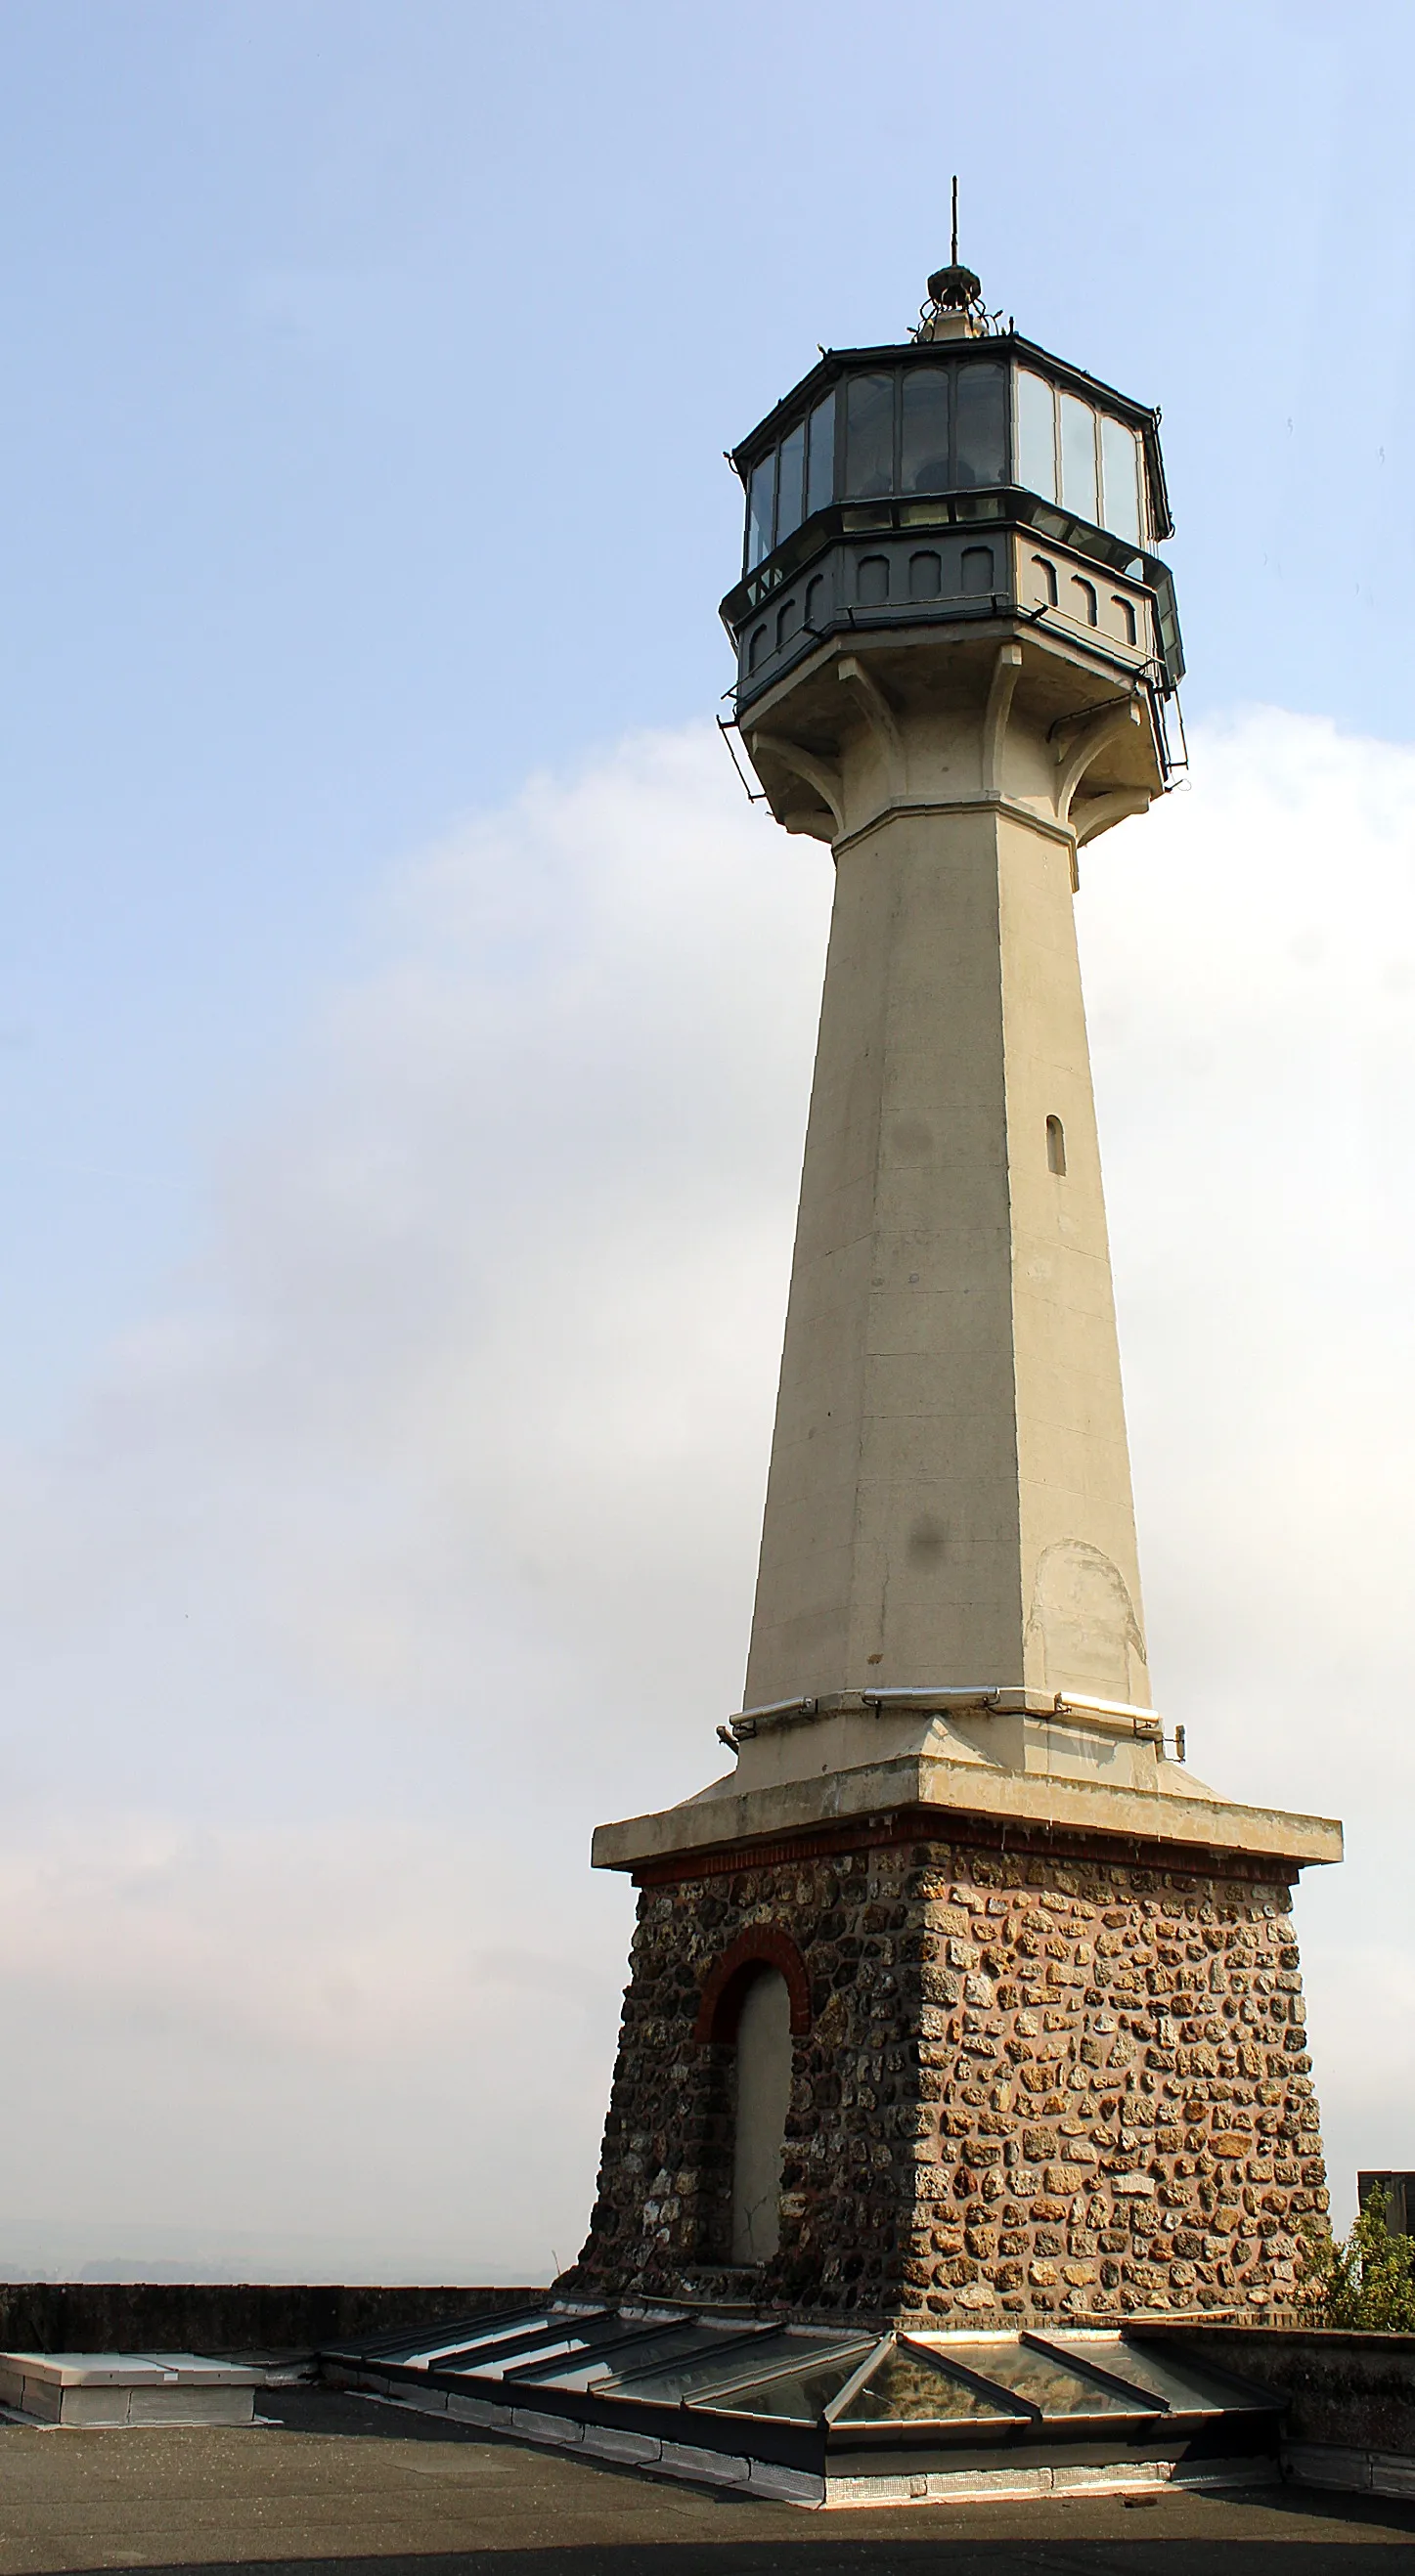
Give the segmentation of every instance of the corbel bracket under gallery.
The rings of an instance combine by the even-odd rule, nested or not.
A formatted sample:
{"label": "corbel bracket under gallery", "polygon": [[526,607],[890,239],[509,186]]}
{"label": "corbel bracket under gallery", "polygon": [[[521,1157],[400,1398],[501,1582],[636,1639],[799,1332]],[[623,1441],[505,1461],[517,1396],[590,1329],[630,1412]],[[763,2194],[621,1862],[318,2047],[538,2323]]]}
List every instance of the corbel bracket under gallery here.
{"label": "corbel bracket under gallery", "polygon": [[885,690],[857,653],[842,656],[837,663],[837,677],[850,691],[884,757],[891,801],[906,799],[908,792],[906,740]]}
{"label": "corbel bracket under gallery", "polygon": [[988,797],[1001,796],[1003,756],[1013,697],[1023,660],[1021,646],[1014,642],[1006,642],[999,647],[993,667],[985,710],[982,737],[981,792]]}
{"label": "corbel bracket under gallery", "polygon": [[1080,783],[1103,751],[1129,730],[1140,727],[1143,721],[1139,702],[1133,697],[1098,712],[1069,746],[1064,741],[1057,750],[1058,776],[1055,791],[1055,809],[1058,822],[1069,825],[1073,800]]}
{"label": "corbel bracket under gallery", "polygon": [[1151,791],[1142,787],[1123,787],[1074,803],[1071,812],[1077,848],[1081,848],[1120,821],[1147,811],[1152,799]]}
{"label": "corbel bracket under gallery", "polygon": [[[770,730],[758,729],[746,737],[748,751],[760,775],[761,757],[780,766],[812,788],[833,817],[837,832],[844,830],[844,796],[842,776],[838,766],[785,737]],[[804,823],[794,825],[789,813],[782,817],[787,828],[811,828]]]}

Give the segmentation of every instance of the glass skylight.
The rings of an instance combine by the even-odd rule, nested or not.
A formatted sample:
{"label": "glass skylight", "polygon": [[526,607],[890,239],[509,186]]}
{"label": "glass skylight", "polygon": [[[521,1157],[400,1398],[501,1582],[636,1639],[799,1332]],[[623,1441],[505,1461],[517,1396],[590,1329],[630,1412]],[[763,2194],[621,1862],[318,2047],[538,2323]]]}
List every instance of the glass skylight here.
{"label": "glass skylight", "polygon": [[957,2363],[977,2377],[1014,2395],[1046,2417],[1144,2413],[1152,2411],[1140,2396],[1131,2401],[1078,2369],[1012,2337],[948,2339],[939,2346],[941,2359]]}
{"label": "glass skylight", "polygon": [[1001,2391],[985,2394],[960,2377],[954,2377],[924,2349],[901,2342],[889,2347],[866,2381],[834,2418],[843,2425],[875,2422],[1015,2419],[1018,2412]]}

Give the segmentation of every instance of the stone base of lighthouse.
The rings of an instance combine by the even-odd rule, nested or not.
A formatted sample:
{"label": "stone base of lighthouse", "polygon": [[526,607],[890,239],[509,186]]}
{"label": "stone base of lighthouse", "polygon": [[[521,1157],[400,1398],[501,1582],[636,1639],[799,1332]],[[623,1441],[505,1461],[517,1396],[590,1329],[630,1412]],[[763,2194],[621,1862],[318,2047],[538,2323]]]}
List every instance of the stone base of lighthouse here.
{"label": "stone base of lighthouse", "polygon": [[[748,2303],[801,2317],[980,2326],[1224,2309],[1256,2317],[1291,2300],[1303,2226],[1328,2206],[1289,1898],[1296,1867],[1277,1856],[1197,1850],[950,1817],[882,1817],[751,1849],[680,1854],[646,1865],[594,2216],[580,2261],[558,2286],[565,2295]],[[740,2191],[739,2021],[745,1999],[768,1969],[785,1981],[791,2022],[774,2250],[750,2267],[734,2261],[734,2191]]]}

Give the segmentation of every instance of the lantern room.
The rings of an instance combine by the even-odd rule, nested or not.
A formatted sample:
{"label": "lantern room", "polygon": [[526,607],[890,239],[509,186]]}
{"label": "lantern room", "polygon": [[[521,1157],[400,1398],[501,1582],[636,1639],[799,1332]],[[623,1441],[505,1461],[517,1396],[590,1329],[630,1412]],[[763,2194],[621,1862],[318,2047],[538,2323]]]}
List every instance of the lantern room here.
{"label": "lantern room", "polygon": [[738,654],[737,706],[742,713],[832,633],[1022,616],[1074,637],[1148,688],[1160,718],[1183,673],[1182,649],[1170,574],[1153,549],[1172,532],[1155,413],[982,315],[975,300],[955,301],[977,282],[955,266],[929,281],[936,297],[912,343],[828,353],[731,455],[747,496],[742,577],[721,606]]}

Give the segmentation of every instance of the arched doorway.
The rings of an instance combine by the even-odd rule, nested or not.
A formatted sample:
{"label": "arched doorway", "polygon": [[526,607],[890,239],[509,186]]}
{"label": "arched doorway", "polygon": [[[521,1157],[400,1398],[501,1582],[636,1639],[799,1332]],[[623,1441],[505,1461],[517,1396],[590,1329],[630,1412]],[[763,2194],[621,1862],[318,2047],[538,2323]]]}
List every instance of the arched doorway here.
{"label": "arched doorway", "polygon": [[704,2167],[703,2252],[707,2260],[754,2267],[773,2260],[781,2244],[781,2181],[794,2070],[793,2042],[808,2038],[812,2024],[809,1978],[797,1944],[774,1925],[757,1923],[747,1927],[715,1962],[705,1978],[695,2028],[696,2041],[712,2048],[715,2060],[710,2089],[712,2144]]}
{"label": "arched doorway", "polygon": [[743,1990],[737,2022],[731,2234],[731,2263],[742,2266],[759,2264],[776,2256],[780,2240],[780,2178],[792,2076],[791,1999],[785,1978],[777,1968],[765,1964],[752,1973]]}

